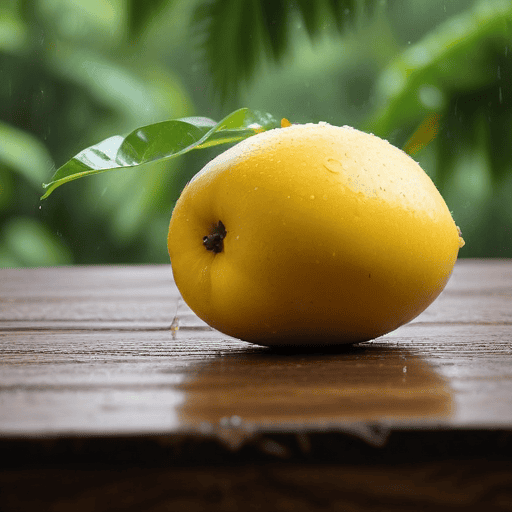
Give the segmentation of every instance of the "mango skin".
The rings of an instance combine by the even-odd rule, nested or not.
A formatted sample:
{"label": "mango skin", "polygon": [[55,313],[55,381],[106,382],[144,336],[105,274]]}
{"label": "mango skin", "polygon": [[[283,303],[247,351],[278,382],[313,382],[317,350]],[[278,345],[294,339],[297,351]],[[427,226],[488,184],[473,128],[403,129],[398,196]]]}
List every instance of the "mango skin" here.
{"label": "mango skin", "polygon": [[[426,173],[408,155],[378,137],[347,127],[335,127],[322,123],[291,126],[258,134],[234,146],[207,164],[184,189],[173,211],[168,234],[168,248],[175,281],[185,301],[196,314],[212,327],[228,335],[260,345],[329,345],[361,342],[381,336],[412,320],[432,303],[446,285],[463,242],[444,200]],[[203,238],[212,232],[220,219],[226,230],[222,251],[217,253],[205,248]]]}

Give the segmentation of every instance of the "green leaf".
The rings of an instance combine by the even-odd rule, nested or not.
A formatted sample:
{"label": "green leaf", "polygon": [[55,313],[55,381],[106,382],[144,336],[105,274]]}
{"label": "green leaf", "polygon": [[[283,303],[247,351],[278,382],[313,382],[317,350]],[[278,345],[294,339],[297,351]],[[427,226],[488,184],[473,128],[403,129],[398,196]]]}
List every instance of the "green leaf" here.
{"label": "green leaf", "polygon": [[82,177],[120,168],[130,168],[153,162],[169,159],[196,149],[237,142],[260,132],[277,127],[277,122],[271,115],[254,112],[244,108],[232,113],[218,123],[208,118],[200,117],[191,117],[161,122],[136,129],[124,138],[118,134],[82,151],[57,170],[49,183],[42,185],[47,190],[41,199],[45,199],[60,185]]}

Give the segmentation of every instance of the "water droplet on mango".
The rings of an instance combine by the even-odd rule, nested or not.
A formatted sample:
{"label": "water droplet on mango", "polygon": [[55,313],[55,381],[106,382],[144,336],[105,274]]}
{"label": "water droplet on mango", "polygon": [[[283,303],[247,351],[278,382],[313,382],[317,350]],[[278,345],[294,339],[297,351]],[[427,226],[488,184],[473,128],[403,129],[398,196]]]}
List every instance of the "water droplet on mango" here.
{"label": "water droplet on mango", "polygon": [[343,169],[342,165],[340,161],[334,158],[329,157],[324,160],[323,165],[328,171],[332,173],[337,174],[341,173]]}

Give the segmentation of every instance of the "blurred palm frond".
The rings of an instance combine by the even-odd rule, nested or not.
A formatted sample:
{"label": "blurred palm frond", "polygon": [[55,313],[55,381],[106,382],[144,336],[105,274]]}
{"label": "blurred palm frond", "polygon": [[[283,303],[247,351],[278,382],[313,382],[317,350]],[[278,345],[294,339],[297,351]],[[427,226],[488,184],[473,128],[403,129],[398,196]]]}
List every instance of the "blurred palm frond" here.
{"label": "blurred palm frond", "polygon": [[294,29],[303,27],[312,39],[327,31],[342,32],[350,24],[382,3],[377,0],[321,0],[317,1],[303,0],[274,0],[270,1],[250,0],[206,0],[199,3],[195,11],[194,26],[200,37],[199,43],[210,75],[222,101],[237,95],[241,81],[247,82],[257,71],[259,66],[263,60],[279,61],[289,49],[292,41],[291,34]]}

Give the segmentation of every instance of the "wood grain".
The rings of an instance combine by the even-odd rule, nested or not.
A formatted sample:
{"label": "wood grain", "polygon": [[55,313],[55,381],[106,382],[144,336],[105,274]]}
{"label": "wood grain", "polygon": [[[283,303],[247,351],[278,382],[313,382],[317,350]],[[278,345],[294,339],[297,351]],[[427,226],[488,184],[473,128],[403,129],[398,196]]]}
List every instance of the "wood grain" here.
{"label": "wood grain", "polygon": [[446,290],[430,308],[409,324],[378,340],[332,351],[282,352],[244,343],[211,330],[186,307],[174,286],[170,266],[118,266],[0,270],[0,511],[131,510],[411,510],[512,510],[512,261],[459,260]]}
{"label": "wood grain", "polygon": [[210,329],[186,307],[174,286],[170,266],[55,268],[0,271],[2,290],[0,317],[0,435],[9,436],[25,435],[182,433],[191,432],[218,435],[218,431],[236,432],[235,438],[256,432],[306,429],[365,430],[367,423],[377,423],[388,428],[425,428],[434,425],[452,428],[509,427],[512,423],[512,263],[508,261],[462,261],[458,263],[448,286],[436,302],[413,322],[378,340],[328,353],[281,353],[235,340]]}

